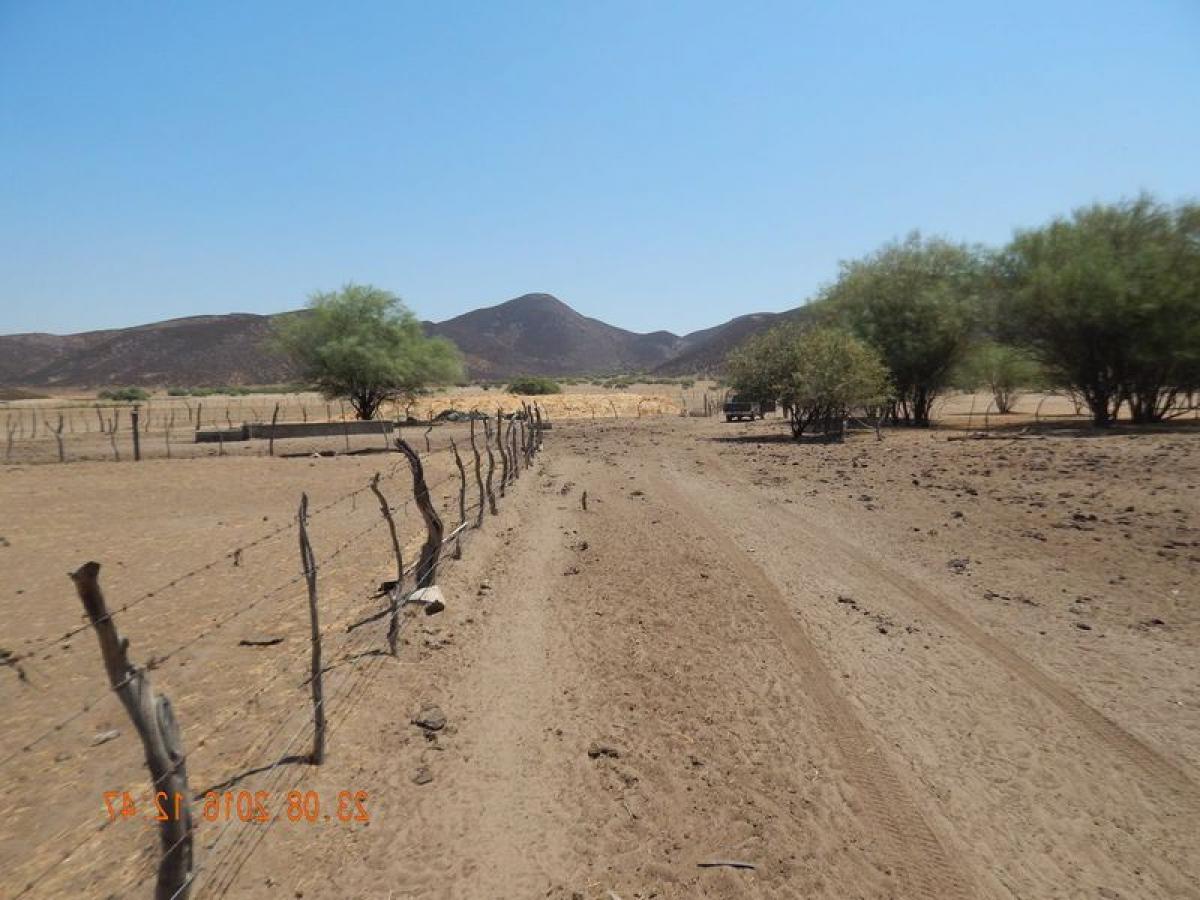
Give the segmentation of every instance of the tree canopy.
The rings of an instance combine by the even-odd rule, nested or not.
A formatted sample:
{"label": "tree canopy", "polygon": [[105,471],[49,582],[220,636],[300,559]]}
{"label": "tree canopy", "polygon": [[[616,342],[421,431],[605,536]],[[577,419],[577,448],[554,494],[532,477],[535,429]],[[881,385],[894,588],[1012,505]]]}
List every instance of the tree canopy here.
{"label": "tree canopy", "polygon": [[821,300],[837,318],[877,351],[890,372],[894,391],[894,410],[896,419],[918,425],[928,425],[931,406],[968,345],[985,285],[982,251],[936,238],[924,239],[915,231],[903,241],[889,243],[863,259],[842,263],[838,279],[822,291]]}
{"label": "tree canopy", "polygon": [[839,328],[784,325],[752,338],[733,351],[727,360],[726,379],[735,390],[745,395],[775,398],[787,408],[793,435],[798,437],[815,425],[821,425],[826,434],[840,434],[844,420],[852,410],[881,404],[891,395],[886,369],[876,352],[859,339]]}
{"label": "tree canopy", "polygon": [[1134,422],[1159,421],[1181,393],[1193,393],[1200,385],[1200,205],[1193,203],[1170,208],[1145,195],[1134,200],[1082,208],[1041,228],[1018,232],[998,261],[1004,290],[1000,317],[1009,338],[1029,345],[1064,385],[1084,398],[1097,426],[1112,423],[1124,401],[1129,403]]}
{"label": "tree canopy", "polygon": [[461,359],[456,347],[445,338],[428,338],[414,314],[394,294],[372,286],[349,284],[338,291],[313,294],[305,311],[282,318],[276,325],[276,342],[298,367],[300,376],[316,386],[326,397],[347,397],[360,419],[372,419],[385,399],[408,398],[430,383],[451,383],[464,377]]}

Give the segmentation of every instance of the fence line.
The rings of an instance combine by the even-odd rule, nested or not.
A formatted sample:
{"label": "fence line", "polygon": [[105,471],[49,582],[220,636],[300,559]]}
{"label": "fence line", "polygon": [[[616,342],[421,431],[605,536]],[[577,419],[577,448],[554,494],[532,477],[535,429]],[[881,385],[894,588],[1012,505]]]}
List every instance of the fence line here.
{"label": "fence line", "polygon": [[[319,561],[308,544],[301,572],[269,588],[255,599],[212,622],[161,656],[151,656],[144,667],[128,665],[129,677],[112,684],[109,689],[2,760],[0,767],[25,753],[90,710],[105,697],[127,686],[130,677],[143,678],[145,672],[158,668],[198,642],[220,631],[224,626],[304,580],[309,580],[311,604],[317,604],[315,591],[318,566],[328,564],[381,525],[389,525],[397,563],[397,578],[388,601],[401,597],[400,608],[410,607],[410,594],[404,593],[405,580],[412,579],[415,588],[433,583],[444,547],[454,542],[459,551],[447,559],[460,559],[465,530],[479,528],[487,501],[494,503],[494,495],[480,488],[477,502],[465,504],[468,476],[455,447],[450,447],[457,461],[456,470],[431,485],[424,482],[421,457],[399,438],[396,446],[406,457],[394,464],[386,477],[392,478],[400,464],[407,460],[413,475],[413,495],[393,508],[378,490],[379,474],[368,484],[344,494],[305,516],[307,503],[302,501],[302,513],[297,519],[226,552],[221,557],[176,577],[161,587],[145,593],[112,610],[89,607],[89,622],[57,638],[46,639],[22,655],[31,655],[56,642],[61,642],[89,627],[115,634],[115,616],[183,582],[213,569],[217,564],[232,559],[239,566],[242,552],[298,526],[303,547],[306,520],[366,490],[375,489],[381,504],[381,515],[368,527],[357,531]],[[159,856],[159,897],[187,897],[201,870],[234,858],[241,844],[244,852],[229,872],[223,887],[220,868],[214,875],[214,887],[223,895],[237,878],[237,873],[271,826],[257,830],[248,846],[238,834],[223,855],[219,849],[223,838],[240,819],[232,814],[199,865],[192,866],[181,884],[167,876],[168,869],[178,877],[183,852],[191,866],[191,840],[200,827],[196,820],[182,829],[183,834],[169,843],[164,831],[163,848]],[[310,725],[316,724],[315,735],[321,732],[319,719],[336,708],[340,716],[325,731],[329,736],[349,715],[361,697],[389,655],[377,650],[371,654],[374,658],[339,677],[332,696],[316,691],[296,735],[289,739],[278,759],[266,771],[265,777],[278,781],[287,775],[282,767],[292,746]],[[323,628],[312,620],[313,670],[307,682],[319,681],[322,673],[356,661],[363,655],[360,651],[379,638],[368,628],[354,635],[360,624],[382,618],[378,614],[345,625],[340,619],[342,615],[365,616],[370,605],[354,601],[341,605],[338,614]],[[425,524],[425,544],[418,561],[407,567],[403,566],[399,539],[395,532],[392,513],[404,511],[414,503],[420,508]],[[116,820],[115,816],[93,828],[86,820],[58,837],[55,842],[61,845],[66,837],[86,830],[86,834],[40,873],[26,882],[18,897],[26,896],[83,846],[104,832]],[[458,525],[446,534],[432,500],[431,492],[458,478],[457,506]],[[517,479],[521,465],[528,468],[541,444],[541,422],[531,420],[527,430],[522,422],[524,454],[512,453],[512,472],[502,479],[501,484]],[[252,773],[242,772],[255,756],[261,755],[299,710],[294,710],[266,728],[265,737],[250,742],[235,780]],[[245,709],[286,673],[290,657],[280,658],[276,670],[251,696],[236,702],[235,710]],[[188,756],[180,749],[174,762],[157,775],[152,766],[150,789],[154,793],[168,777],[184,770]],[[329,659],[332,665],[321,667],[320,644],[339,628],[344,629]],[[236,710],[207,732],[197,746],[201,746],[238,717]],[[480,517],[474,524],[468,521],[468,512],[478,509]],[[316,751],[306,759],[320,765],[323,755]],[[171,834],[180,834],[180,821],[165,823],[172,826]],[[95,563],[84,567],[94,575],[100,570]],[[516,440],[516,432],[510,424],[511,439]],[[172,720],[169,724],[177,736],[178,729]],[[370,598],[373,602],[383,595],[377,593]],[[128,642],[121,641],[121,653]]]}
{"label": "fence line", "polygon": [[[86,402],[24,407],[0,404],[0,418],[4,418],[3,462],[68,462],[80,460],[139,460],[143,457],[176,458],[182,444],[198,445],[197,435],[204,429],[215,430],[215,456],[229,456],[227,444],[248,442],[241,434],[246,425],[265,426],[266,437],[250,439],[262,445],[258,452],[273,457],[277,425],[311,424],[344,425],[357,420],[348,416],[344,403],[337,408],[326,402],[315,407],[324,408],[325,416],[310,415],[311,404],[273,400],[260,408],[241,400],[229,400],[205,418],[203,401],[193,407],[189,401],[172,399],[129,402]],[[482,413],[456,409],[451,399],[448,410],[460,414],[456,418],[421,420],[404,417],[396,404],[392,416],[369,420],[390,425],[398,435],[405,429],[461,424],[466,417]],[[308,435],[308,440],[343,439],[346,452],[351,452],[348,428],[330,435]],[[209,456],[209,447],[201,453],[182,453],[183,457]],[[426,435],[426,452],[435,449]],[[376,432],[363,432],[361,438]]]}

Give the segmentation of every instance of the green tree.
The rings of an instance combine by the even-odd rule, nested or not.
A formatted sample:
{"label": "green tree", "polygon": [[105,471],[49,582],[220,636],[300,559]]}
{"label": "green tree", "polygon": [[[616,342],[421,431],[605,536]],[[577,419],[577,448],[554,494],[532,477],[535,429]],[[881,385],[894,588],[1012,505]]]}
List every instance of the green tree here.
{"label": "green tree", "polygon": [[740,394],[778,399],[787,412],[793,435],[798,438],[815,425],[820,425],[826,435],[840,435],[845,418],[855,409],[878,405],[891,395],[886,368],[875,351],[858,338],[839,328],[785,325],[749,339],[732,352],[726,362],[726,380]]}
{"label": "green tree", "polygon": [[1032,347],[1057,379],[1084,399],[1098,427],[1114,422],[1123,402],[1128,402],[1134,422],[1160,421],[1180,396],[1195,393],[1200,378],[1200,207],[1193,203],[1170,208],[1144,194],[1135,200],[1078,208],[1070,218],[1060,217],[1041,228],[1018,232],[999,262],[1005,293],[1000,311],[1011,335]]}
{"label": "green tree", "polygon": [[1023,391],[1037,386],[1042,380],[1042,371],[1036,360],[1026,350],[992,341],[986,341],[971,348],[961,365],[958,378],[963,387],[972,390],[984,385],[992,394],[998,413],[1009,414]]}
{"label": "green tree", "polygon": [[453,344],[442,338],[427,338],[419,321],[394,294],[368,285],[348,284],[339,291],[313,294],[306,310],[283,318],[276,323],[276,343],[297,365],[301,377],[310,382],[328,398],[347,397],[359,419],[372,419],[385,399],[411,398],[426,384],[455,382],[463,377],[460,355]]}
{"label": "green tree", "polygon": [[820,299],[851,330],[877,350],[890,373],[894,391],[893,406],[896,419],[916,425],[928,425],[932,403],[947,384],[952,371],[966,350],[986,289],[982,251],[940,239],[923,239],[916,231],[901,242],[891,242],[864,259],[842,263],[838,281],[823,290]]}
{"label": "green tree", "polygon": [[520,395],[541,395],[561,393],[561,386],[551,378],[543,376],[521,376],[508,385],[507,392]]}

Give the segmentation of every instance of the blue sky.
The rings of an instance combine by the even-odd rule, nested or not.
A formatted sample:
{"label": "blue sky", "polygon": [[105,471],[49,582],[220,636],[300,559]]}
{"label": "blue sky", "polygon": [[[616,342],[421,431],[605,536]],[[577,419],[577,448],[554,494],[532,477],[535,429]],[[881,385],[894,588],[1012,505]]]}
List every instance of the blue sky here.
{"label": "blue sky", "polygon": [[1152,191],[1169,201],[1200,195],[1200,4],[1197,0],[817,3],[557,3],[51,2],[0,0],[0,331],[79,331],[193,314],[294,309],[312,292],[355,280],[393,289],[423,318],[441,319],[531,291],[552,292],[584,313],[635,330],[692,331],[745,312],[795,307],[836,274],[837,265],[913,228],[989,244],[1082,203]]}

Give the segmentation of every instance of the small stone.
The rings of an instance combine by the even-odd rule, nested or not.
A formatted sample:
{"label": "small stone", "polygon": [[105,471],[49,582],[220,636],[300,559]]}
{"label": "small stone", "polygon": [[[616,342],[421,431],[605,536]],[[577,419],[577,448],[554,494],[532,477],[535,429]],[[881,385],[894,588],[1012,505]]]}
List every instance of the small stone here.
{"label": "small stone", "polygon": [[1084,622],[1076,622],[1075,627],[1081,630],[1089,631],[1092,630],[1092,626]]}
{"label": "small stone", "polygon": [[429,783],[433,780],[433,776],[427,767],[420,767],[413,776],[412,781],[418,785],[424,785]]}
{"label": "small stone", "polygon": [[116,739],[120,734],[119,730],[114,729],[96,734],[93,738],[91,744],[93,746],[98,746]]}
{"label": "small stone", "polygon": [[596,759],[601,757],[618,758],[620,755],[618,750],[610,745],[599,742],[592,742],[587,751],[589,758]]}
{"label": "small stone", "polygon": [[424,706],[420,714],[412,720],[412,723],[427,731],[434,732],[442,730],[445,726],[447,722],[446,715],[436,706]]}

